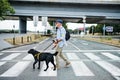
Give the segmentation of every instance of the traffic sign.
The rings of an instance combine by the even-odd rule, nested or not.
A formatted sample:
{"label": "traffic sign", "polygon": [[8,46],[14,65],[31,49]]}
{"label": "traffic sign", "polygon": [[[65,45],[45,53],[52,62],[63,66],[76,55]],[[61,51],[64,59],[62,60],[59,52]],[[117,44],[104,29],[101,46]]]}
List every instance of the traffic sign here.
{"label": "traffic sign", "polygon": [[106,26],[106,32],[113,32],[113,26]]}

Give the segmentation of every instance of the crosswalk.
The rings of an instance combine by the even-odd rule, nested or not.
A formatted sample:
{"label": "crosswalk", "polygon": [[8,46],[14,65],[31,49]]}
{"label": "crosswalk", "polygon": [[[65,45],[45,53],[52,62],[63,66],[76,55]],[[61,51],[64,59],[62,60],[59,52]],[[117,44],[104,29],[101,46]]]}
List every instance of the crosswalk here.
{"label": "crosswalk", "polygon": [[[77,53],[71,52],[73,53],[68,52],[70,53],[65,53],[66,57],[70,60],[71,64],[71,68],[75,76],[93,76],[93,77],[97,75],[90,69],[88,65],[83,61],[82,60],[79,56],[79,53]],[[118,77],[120,76],[120,66],[113,65],[113,64],[108,61],[107,62],[105,58],[105,60],[101,58],[102,57],[98,55],[98,52],[97,54],[88,52],[89,53],[84,52],[82,53],[81,54],[85,56],[87,60],[91,60],[93,61],[95,65],[97,65],[103,70],[104,70],[113,76]],[[28,54],[24,55],[26,56],[23,56],[21,60],[16,61],[16,62],[13,66],[6,70],[2,73],[1,72],[0,77],[16,77],[23,73],[28,66],[29,66],[33,67],[32,66],[30,63],[34,60],[32,55]],[[42,76],[46,77],[51,76],[55,77],[59,75],[57,74],[59,70],[53,71],[53,66],[50,62],[48,70],[45,73],[44,69],[46,68],[46,64],[44,62],[42,66],[41,65],[41,70],[40,70],[38,75],[36,76],[40,77]],[[12,53],[4,57],[0,58],[0,68],[2,68],[1,66],[5,65],[6,63],[7,65],[7,61],[11,61],[15,59],[21,55],[23,54],[21,53]],[[120,52],[116,53],[117,55],[114,54],[109,52],[100,52],[99,54],[105,57],[109,60],[118,61],[119,64],[120,62]],[[6,53],[0,53],[0,56],[2,56]]]}

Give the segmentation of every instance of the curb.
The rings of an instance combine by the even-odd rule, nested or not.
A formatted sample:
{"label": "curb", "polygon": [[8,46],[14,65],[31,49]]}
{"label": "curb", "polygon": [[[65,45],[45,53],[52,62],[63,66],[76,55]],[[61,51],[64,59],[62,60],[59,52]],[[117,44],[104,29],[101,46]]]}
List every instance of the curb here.
{"label": "curb", "polygon": [[32,45],[30,44],[42,43],[49,39],[50,38],[47,38],[39,42],[35,42],[27,44],[17,45],[12,47],[8,47],[0,50],[1,51],[9,49],[16,48],[21,46]]}

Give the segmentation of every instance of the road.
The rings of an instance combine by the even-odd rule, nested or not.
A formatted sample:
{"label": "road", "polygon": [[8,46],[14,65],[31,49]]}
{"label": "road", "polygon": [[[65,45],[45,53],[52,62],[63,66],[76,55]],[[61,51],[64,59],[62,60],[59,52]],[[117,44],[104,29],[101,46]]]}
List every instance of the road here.
{"label": "road", "polygon": [[[65,64],[63,60],[60,60],[60,64],[61,68],[59,70],[53,71],[52,68],[51,63],[50,65],[49,63],[50,67],[45,73],[44,69],[45,65],[43,61],[41,64],[41,69],[39,70],[35,69],[35,70],[32,69],[33,57],[27,53],[28,50],[32,48],[34,48],[37,50],[41,51],[43,50],[51,43],[52,39],[48,39],[43,42],[38,43],[19,47],[6,50],[0,52],[0,80],[120,80],[120,48],[115,47],[99,43],[95,42],[88,41],[77,39],[79,38],[72,38],[67,42],[68,44],[68,45],[64,47],[63,53],[64,53],[71,63],[71,65],[67,68],[64,67]],[[51,50],[52,46],[51,46],[45,51],[53,53],[56,50]],[[37,68],[37,65],[36,66]]]}

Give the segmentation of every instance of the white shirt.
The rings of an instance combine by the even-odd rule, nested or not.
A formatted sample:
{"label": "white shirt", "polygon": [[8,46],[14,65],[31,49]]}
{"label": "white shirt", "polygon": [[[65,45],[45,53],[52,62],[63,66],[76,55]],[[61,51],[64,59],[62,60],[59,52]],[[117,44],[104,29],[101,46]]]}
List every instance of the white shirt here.
{"label": "white shirt", "polygon": [[65,28],[61,26],[61,27],[57,29],[57,38],[58,40],[62,39],[63,40],[59,42],[58,45],[59,47],[63,47],[66,43],[65,37],[66,33],[66,32]]}

